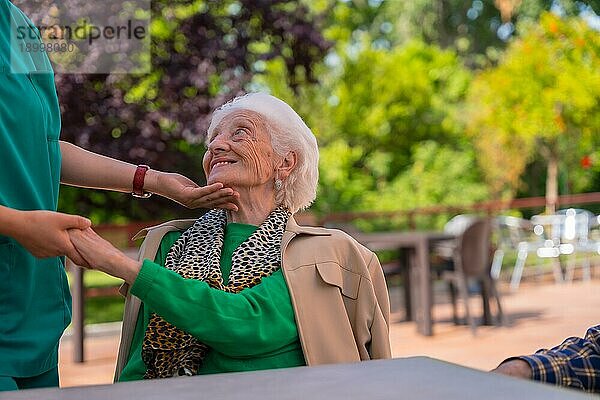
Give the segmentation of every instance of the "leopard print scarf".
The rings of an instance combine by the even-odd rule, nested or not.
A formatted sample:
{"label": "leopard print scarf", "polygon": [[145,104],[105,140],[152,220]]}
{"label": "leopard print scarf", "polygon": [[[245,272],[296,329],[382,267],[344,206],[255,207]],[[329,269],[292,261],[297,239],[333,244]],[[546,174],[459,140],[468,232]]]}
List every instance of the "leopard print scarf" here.
{"label": "leopard print scarf", "polygon": [[[170,250],[166,258],[165,267],[176,272],[187,279],[195,279],[204,281],[214,288],[228,292],[236,293],[260,283],[262,278],[270,275],[281,267],[281,241],[288,220],[291,214],[287,209],[280,207],[275,209],[253,234],[234,251],[228,285],[224,285],[220,267],[220,258],[224,240],[225,227],[227,223],[225,210],[211,210],[202,217],[177,240]],[[147,367],[145,379],[161,378],[185,375],[196,375],[209,348],[189,334],[179,329],[153,313],[148,324],[142,346],[142,358]]]}

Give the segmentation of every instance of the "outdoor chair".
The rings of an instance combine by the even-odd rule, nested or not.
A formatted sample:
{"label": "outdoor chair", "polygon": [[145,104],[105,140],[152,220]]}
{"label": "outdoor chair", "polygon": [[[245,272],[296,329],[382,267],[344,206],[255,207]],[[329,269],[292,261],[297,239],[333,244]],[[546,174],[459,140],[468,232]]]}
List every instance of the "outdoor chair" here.
{"label": "outdoor chair", "polygon": [[491,276],[495,279],[499,280],[506,252],[517,251],[518,245],[522,240],[522,232],[527,231],[531,231],[531,225],[530,221],[520,218],[509,216],[498,216],[492,220],[492,230],[494,238],[495,247],[492,261],[491,272]]}
{"label": "outdoor chair", "polygon": [[594,242],[590,237],[591,230],[596,226],[598,220],[594,214],[587,210],[571,208],[557,211],[556,214],[561,217],[560,236],[559,252],[567,258],[565,276],[565,280],[570,282],[573,278],[578,256],[582,259],[582,273],[584,280],[591,280],[591,262],[590,258],[591,254],[597,253],[597,247]]}
{"label": "outdoor chair", "polygon": [[[473,223],[478,217],[470,214],[459,214],[450,219],[444,226],[443,231],[456,237],[464,233],[465,229]],[[456,244],[456,240],[445,240],[436,244],[434,251],[437,256],[443,260],[452,262]]]}
{"label": "outdoor chair", "polygon": [[[583,280],[591,279],[590,255],[598,253],[597,243],[590,239],[590,230],[599,222],[594,214],[586,210],[569,208],[564,210],[560,210],[551,215],[536,215],[532,217],[533,230],[542,244],[537,247],[536,253],[539,258],[551,258],[556,282],[572,281],[578,258],[582,260]],[[515,267],[511,288],[517,288],[523,266]],[[566,259],[566,264],[564,277],[561,261],[561,255]]]}
{"label": "outdoor chair", "polygon": [[[591,230],[599,224],[598,218],[592,213],[586,210],[569,208],[564,210],[560,210],[551,215],[536,215],[532,217],[530,223],[513,217],[501,217],[499,224],[500,239],[517,250],[517,258],[511,279],[511,290],[518,289],[528,255],[533,252],[541,259],[552,259],[553,272],[556,282],[572,281],[578,258],[583,257],[582,262],[583,280],[591,279],[590,255],[599,253],[598,243],[590,237]],[[498,276],[502,261],[501,255],[494,259],[492,270],[493,276]],[[507,235],[501,233],[507,230],[511,231],[521,230],[524,234],[512,235],[506,240]],[[566,264],[564,277],[560,257],[566,257]],[[514,237],[523,237],[528,238],[515,243]]]}
{"label": "outdoor chair", "polygon": [[[511,277],[510,286],[512,291],[518,290],[526,262],[530,254],[540,255],[539,249],[544,249],[548,244],[542,234],[542,227],[528,220],[511,216],[499,216],[494,221],[494,227],[496,234],[496,249],[494,253],[491,270],[491,274],[494,279],[499,279],[502,266],[506,253],[512,251],[516,252],[516,260]],[[560,266],[557,262],[553,264],[555,278],[557,282],[562,281],[562,275]]]}
{"label": "outdoor chair", "polygon": [[464,304],[465,315],[473,333],[476,334],[476,325],[469,307],[468,279],[474,279],[481,283],[481,292],[484,308],[484,319],[490,316],[489,305],[490,295],[496,300],[497,310],[497,316],[499,324],[503,324],[504,320],[500,296],[495,281],[491,275],[490,251],[491,247],[491,220],[482,218],[472,218],[461,234],[456,237],[453,253],[453,270],[443,272],[442,278],[450,284],[450,293],[453,306],[454,321],[458,323],[456,288]]}
{"label": "outdoor chair", "polygon": [[593,215],[592,213],[593,217],[589,225],[590,229],[589,234],[589,238],[587,248],[587,250],[591,257],[597,258],[600,254],[600,215]]}

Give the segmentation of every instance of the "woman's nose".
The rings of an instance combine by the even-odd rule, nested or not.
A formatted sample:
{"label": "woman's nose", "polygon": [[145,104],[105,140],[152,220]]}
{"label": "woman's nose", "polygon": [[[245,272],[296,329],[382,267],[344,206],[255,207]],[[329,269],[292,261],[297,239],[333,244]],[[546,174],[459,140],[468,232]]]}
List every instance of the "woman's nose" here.
{"label": "woman's nose", "polygon": [[209,143],[208,148],[213,154],[216,154],[224,151],[228,151],[229,149],[229,144],[227,140],[225,140],[221,137],[217,136]]}

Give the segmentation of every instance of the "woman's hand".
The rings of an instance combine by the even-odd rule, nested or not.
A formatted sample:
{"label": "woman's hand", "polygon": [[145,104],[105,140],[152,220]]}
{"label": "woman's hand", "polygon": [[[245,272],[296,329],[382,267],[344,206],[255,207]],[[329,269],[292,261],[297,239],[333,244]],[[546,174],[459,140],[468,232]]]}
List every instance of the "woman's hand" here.
{"label": "woman's hand", "polygon": [[148,170],[144,189],[175,201],[189,208],[221,208],[237,212],[238,208],[236,204],[239,194],[230,188],[224,188],[222,183],[215,183],[207,186],[201,187],[191,180],[177,173],[169,173],[152,170]]}
{"label": "woman's hand", "polygon": [[81,256],[85,259],[92,269],[97,269],[108,274],[122,279],[131,285],[134,282],[141,268],[141,262],[132,259],[128,257],[110,243],[101,237],[94,231],[90,228],[83,230],[78,230],[74,229],[68,231],[70,239]]}

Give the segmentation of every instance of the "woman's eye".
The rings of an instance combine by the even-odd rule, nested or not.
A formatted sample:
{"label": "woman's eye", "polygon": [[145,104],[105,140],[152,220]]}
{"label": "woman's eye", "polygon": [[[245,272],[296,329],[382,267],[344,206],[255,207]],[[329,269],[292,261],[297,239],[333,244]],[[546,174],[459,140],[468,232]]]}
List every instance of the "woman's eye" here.
{"label": "woman's eye", "polygon": [[234,136],[238,137],[243,135],[247,132],[243,129],[238,129],[234,132]]}

